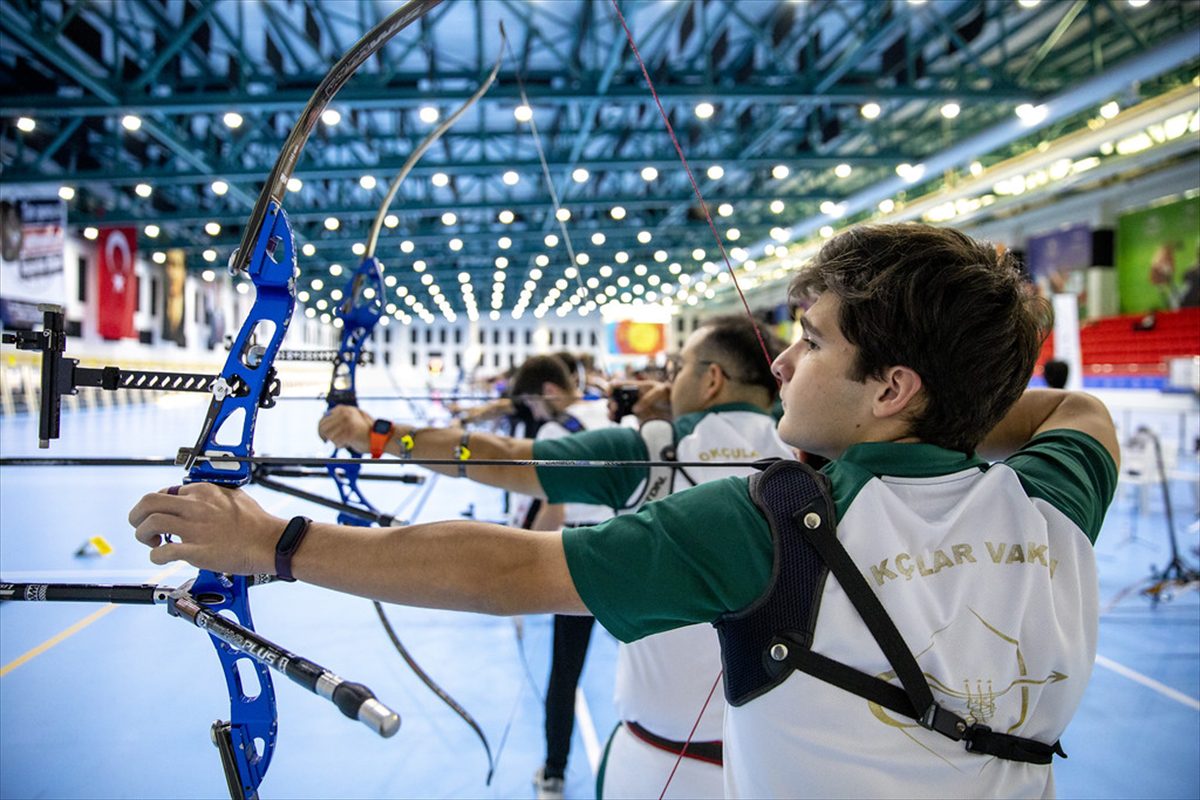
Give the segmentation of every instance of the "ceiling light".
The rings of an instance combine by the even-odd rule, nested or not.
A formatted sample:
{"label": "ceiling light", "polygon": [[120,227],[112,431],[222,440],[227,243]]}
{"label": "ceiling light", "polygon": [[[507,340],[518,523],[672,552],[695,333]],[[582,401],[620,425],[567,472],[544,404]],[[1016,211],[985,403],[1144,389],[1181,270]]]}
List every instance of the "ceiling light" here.
{"label": "ceiling light", "polygon": [[432,124],[438,121],[440,114],[438,108],[431,106],[423,106],[418,113],[419,119],[426,124]]}
{"label": "ceiling light", "polygon": [[412,253],[416,247],[411,240],[403,240],[400,245],[400,248],[403,253],[408,254]]}
{"label": "ceiling light", "polygon": [[318,278],[314,278],[310,283],[311,288],[315,291],[320,291],[325,286],[322,280]]}
{"label": "ceiling light", "polygon": [[506,236],[501,236],[497,241],[497,246],[501,249],[509,249],[512,245],[512,240]]}
{"label": "ceiling light", "polygon": [[341,113],[334,109],[327,109],[321,113],[321,120],[328,126],[335,126],[339,124],[341,120]]}
{"label": "ceiling light", "polygon": [[878,204],[878,210],[882,213],[887,214],[892,212],[895,208],[895,204],[893,200],[889,198],[886,198]]}
{"label": "ceiling light", "polygon": [[17,121],[17,126],[20,131],[28,133],[33,131],[36,127],[36,123],[32,118],[26,117],[20,117]]}
{"label": "ceiling light", "polygon": [[646,166],[641,171],[641,177],[647,182],[655,180],[658,176],[658,170],[652,166]]}
{"label": "ceiling light", "polygon": [[146,198],[150,197],[153,191],[153,187],[149,184],[144,183],[140,183],[135,186],[134,191],[139,197]]}
{"label": "ceiling light", "polygon": [[969,166],[969,171],[972,176],[979,176],[984,172],[984,168],[980,161],[973,161]]}
{"label": "ceiling light", "polygon": [[301,249],[304,256],[308,257],[312,257],[316,252],[315,246],[311,243],[305,243]]}
{"label": "ceiling light", "polygon": [[[654,260],[659,263],[665,263],[669,257],[667,251],[661,249],[654,252]],[[639,267],[644,267],[644,265],[639,265]],[[639,274],[644,274],[644,272],[639,272]]]}
{"label": "ceiling light", "polygon": [[458,238],[451,238],[448,243],[449,249],[456,252],[460,251],[463,247],[463,241]]}
{"label": "ceiling light", "polygon": [[216,236],[220,234],[221,228],[220,224],[215,221],[211,221],[205,224],[204,229],[207,234],[211,236]]}
{"label": "ceiling light", "polygon": [[1130,6],[1134,8],[1139,8],[1143,7],[1148,4],[1149,0],[1128,0]]}
{"label": "ceiling light", "polygon": [[456,224],[458,220],[456,214],[453,212],[448,211],[442,214],[441,219],[442,224],[448,227]]}
{"label": "ceiling light", "polygon": [[514,213],[510,210],[505,210],[499,211],[498,220],[503,224],[510,224],[514,221],[515,217]]}
{"label": "ceiling light", "polygon": [[780,227],[774,227],[770,230],[769,235],[778,242],[786,242],[790,236],[790,232],[788,229]]}
{"label": "ceiling light", "polygon": [[352,245],[352,253],[357,256],[361,256],[365,254],[366,250],[366,245],[360,242],[357,242]]}
{"label": "ceiling light", "polygon": [[145,235],[150,238],[156,238],[160,234],[161,230],[159,226],[155,224],[149,224],[145,226],[144,231]]}
{"label": "ceiling light", "polygon": [[566,222],[571,218],[571,214],[569,210],[561,207],[556,210],[555,215],[556,219],[561,222]]}
{"label": "ceiling light", "polygon": [[497,269],[506,269],[509,265],[509,261],[505,256],[500,256],[495,259],[494,263]]}
{"label": "ceiling light", "polygon": [[1025,126],[1033,126],[1044,120],[1047,115],[1048,110],[1045,105],[1035,105],[1028,103],[1024,103],[1016,106],[1015,113]]}
{"label": "ceiling light", "polygon": [[736,228],[730,228],[726,233],[726,237],[731,241],[737,241],[740,237],[740,230]]}
{"label": "ceiling light", "polygon": [[359,184],[362,189],[370,191],[376,187],[377,181],[373,175],[363,175],[359,180]]}
{"label": "ceiling light", "polygon": [[505,184],[510,186],[515,185],[519,182],[520,178],[519,174],[515,171],[510,170],[503,173],[502,179]]}
{"label": "ceiling light", "polygon": [[709,179],[714,180],[718,180],[722,178],[724,174],[724,168],[718,165],[713,165],[708,168],[706,173]]}
{"label": "ceiling light", "polygon": [[623,207],[619,206],[614,206],[610,212],[610,216],[615,220],[620,220],[624,219],[626,215],[626,211]]}
{"label": "ceiling light", "polygon": [[834,229],[828,225],[824,225],[819,230],[819,235],[823,238],[831,238],[834,233]]}
{"label": "ceiling light", "polygon": [[87,226],[83,231],[83,237],[89,240],[94,240],[98,238],[99,232],[97,228],[91,226]]}
{"label": "ceiling light", "polygon": [[445,173],[437,172],[432,175],[431,180],[432,184],[436,187],[444,187],[448,185],[449,179]]}
{"label": "ceiling light", "polygon": [[127,115],[122,118],[121,123],[124,128],[129,131],[132,132],[139,130],[142,124],[141,118],[135,115]]}
{"label": "ceiling light", "polygon": [[596,232],[592,234],[591,239],[592,243],[597,246],[603,245],[605,243],[606,239],[605,235],[601,232]]}
{"label": "ceiling light", "polygon": [[159,264],[163,264],[166,260],[166,253],[161,251],[157,251],[152,254],[152,259],[155,263]]}
{"label": "ceiling light", "polygon": [[820,203],[819,209],[821,213],[828,215],[834,213],[837,204],[832,201],[827,200]]}
{"label": "ceiling light", "polygon": [[227,112],[223,117],[223,121],[226,126],[231,129],[239,128],[243,123],[243,117],[239,114],[235,112]]}
{"label": "ceiling light", "polygon": [[790,173],[790,169],[786,165],[780,164],[772,168],[772,177],[778,180],[782,180],[788,177]]}
{"label": "ceiling light", "polygon": [[[535,259],[535,263],[540,267],[545,267],[549,265],[549,257],[544,254],[539,254]],[[532,277],[532,273],[537,270],[534,270],[530,273]]]}
{"label": "ceiling light", "polygon": [[652,234],[646,230],[642,230],[637,235],[637,239],[640,243],[644,244],[648,244],[652,239]]}
{"label": "ceiling light", "polygon": [[1028,9],[1036,7],[1040,2],[1042,0],[1018,0],[1018,4],[1020,7]]}
{"label": "ceiling light", "polygon": [[881,108],[879,104],[874,102],[869,102],[860,107],[860,112],[863,117],[869,120],[873,120],[879,117],[881,113]]}
{"label": "ceiling light", "polygon": [[298,192],[303,188],[303,183],[299,178],[291,177],[287,182],[287,190],[293,192]]}
{"label": "ceiling light", "polygon": [[556,247],[559,241],[557,235],[551,233],[546,235],[544,239],[544,242],[546,246],[551,248]]}
{"label": "ceiling light", "polygon": [[216,180],[211,183],[210,187],[213,193],[219,196],[225,195],[229,189],[228,183],[222,180]]}
{"label": "ceiling light", "polygon": [[518,122],[529,122],[532,118],[533,115],[531,107],[523,104],[517,106],[514,110],[514,116]]}
{"label": "ceiling light", "polygon": [[420,273],[424,272],[428,266],[424,260],[419,259],[414,262],[412,266],[414,271]]}
{"label": "ceiling light", "polygon": [[853,170],[850,164],[842,163],[836,166],[834,170],[835,176],[839,178],[847,178],[852,174]]}
{"label": "ceiling light", "polygon": [[948,102],[941,106],[940,112],[943,117],[947,119],[953,119],[960,115],[961,108],[959,104],[952,102]]}
{"label": "ceiling light", "polygon": [[1111,101],[1100,107],[1099,114],[1105,119],[1111,119],[1117,116],[1120,112],[1119,104],[1115,101]]}
{"label": "ceiling light", "polygon": [[572,174],[573,180],[578,183],[583,183],[587,181],[589,177],[589,173],[587,169],[580,167],[574,170]]}
{"label": "ceiling light", "polygon": [[[215,262],[217,258],[217,252],[212,249],[205,249],[202,254],[203,260],[210,262]],[[204,271],[209,275],[203,279],[210,283],[215,276],[213,274],[209,269]]]}
{"label": "ceiling light", "polygon": [[324,227],[330,231],[335,231],[339,229],[340,225],[340,220],[335,217],[327,217],[324,221]]}
{"label": "ceiling light", "polygon": [[627,252],[623,251],[619,251],[615,253],[614,257],[617,262],[623,264],[629,260],[629,256]]}
{"label": "ceiling light", "polygon": [[393,229],[398,226],[399,222],[397,215],[393,214],[389,214],[385,216],[384,223],[385,226],[390,229]]}
{"label": "ceiling light", "polygon": [[695,106],[694,111],[697,118],[702,119],[707,119],[711,118],[714,112],[714,107],[711,103],[705,102],[700,102]]}
{"label": "ceiling light", "polygon": [[770,211],[775,214],[779,214],[783,212],[785,208],[785,204],[780,200],[775,200],[770,203],[769,208]]}
{"label": "ceiling light", "polygon": [[59,188],[58,192],[58,196],[65,201],[69,201],[74,198],[76,193],[73,187],[64,185]]}

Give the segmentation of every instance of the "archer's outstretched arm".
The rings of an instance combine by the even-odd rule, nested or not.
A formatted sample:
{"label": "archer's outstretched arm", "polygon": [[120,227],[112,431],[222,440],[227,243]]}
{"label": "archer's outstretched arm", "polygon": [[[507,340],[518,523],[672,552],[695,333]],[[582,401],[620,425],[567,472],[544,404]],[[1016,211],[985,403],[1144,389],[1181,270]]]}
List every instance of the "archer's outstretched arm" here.
{"label": "archer's outstretched arm", "polygon": [[[471,465],[470,460],[494,460],[517,461],[530,460],[533,456],[533,440],[471,431],[466,439],[471,458],[464,462],[467,477],[476,482],[535,497],[546,497],[534,467],[519,465],[485,466]],[[389,455],[403,457],[407,450],[410,457],[418,459],[454,459],[464,437],[464,430],[458,427],[438,428],[417,428],[397,423],[384,450]],[[370,431],[374,418],[355,406],[333,407],[319,422],[318,433],[324,439],[340,447],[348,447],[361,453],[370,452]],[[428,469],[453,477],[459,477],[459,467],[426,465]],[[408,450],[409,440],[413,449]]]}
{"label": "archer's outstretched arm", "polygon": [[[506,615],[521,613],[588,613],[572,582],[563,551],[561,532],[534,532],[485,523],[452,521],[385,529],[313,523],[292,560],[295,578],[348,593],[401,604]],[[267,513],[243,491],[199,483],[183,486],[175,496],[162,491],[144,496],[128,515],[138,540],[152,548],[149,559],[158,565],[181,559],[204,570],[244,575],[275,572],[275,547],[287,522]],[[164,534],[172,534],[174,541],[164,541]]]}

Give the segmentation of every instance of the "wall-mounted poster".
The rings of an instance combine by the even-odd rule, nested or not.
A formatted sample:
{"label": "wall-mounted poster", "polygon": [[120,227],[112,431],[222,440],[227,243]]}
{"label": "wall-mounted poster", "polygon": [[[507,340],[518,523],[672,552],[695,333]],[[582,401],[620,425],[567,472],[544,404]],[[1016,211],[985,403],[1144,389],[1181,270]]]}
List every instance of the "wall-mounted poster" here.
{"label": "wall-mounted poster", "polygon": [[186,315],[185,289],[186,275],[186,263],[184,250],[179,249],[167,250],[164,268],[164,294],[162,338],[167,341],[172,341],[181,347],[186,345],[185,325]]}
{"label": "wall-mounted poster", "polygon": [[138,291],[134,263],[136,255],[136,228],[102,228],[97,239],[98,312],[97,323],[98,334],[105,339],[136,337],[134,322]]}
{"label": "wall-mounted poster", "polygon": [[43,319],[37,308],[38,303],[64,304],[66,295],[64,267],[64,233],[66,222],[66,203],[55,196],[17,197],[6,187],[4,197],[0,202],[0,322],[4,327],[29,328]]}
{"label": "wall-mounted poster", "polygon": [[1200,305],[1200,196],[1123,215],[1118,219],[1117,256],[1118,287],[1121,313],[1136,313]]}
{"label": "wall-mounted poster", "polygon": [[628,320],[621,320],[607,324],[608,353],[615,355],[652,355],[662,352],[666,345],[666,331],[663,323]]}

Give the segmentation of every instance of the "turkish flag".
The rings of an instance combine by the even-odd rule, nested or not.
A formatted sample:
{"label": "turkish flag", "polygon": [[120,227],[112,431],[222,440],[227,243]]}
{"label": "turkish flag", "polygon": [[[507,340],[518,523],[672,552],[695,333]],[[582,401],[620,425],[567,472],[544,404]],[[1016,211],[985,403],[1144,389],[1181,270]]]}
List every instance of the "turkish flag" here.
{"label": "turkish flag", "polygon": [[101,229],[98,239],[98,334],[105,339],[136,337],[133,318],[137,302],[137,284],[134,267],[136,252],[136,229],[131,227]]}

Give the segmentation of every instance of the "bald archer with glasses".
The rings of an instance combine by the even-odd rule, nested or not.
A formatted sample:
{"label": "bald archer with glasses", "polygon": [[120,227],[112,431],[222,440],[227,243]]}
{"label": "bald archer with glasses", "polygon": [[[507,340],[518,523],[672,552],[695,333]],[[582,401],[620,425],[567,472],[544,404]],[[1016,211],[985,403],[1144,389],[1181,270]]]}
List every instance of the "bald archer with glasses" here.
{"label": "bald archer with glasses", "polygon": [[[698,484],[729,477],[750,475],[752,469],[738,462],[792,457],[792,451],[777,436],[770,411],[779,390],[758,337],[760,332],[772,361],[786,346],[767,329],[758,330],[745,316],[712,317],[695,330],[668,363],[668,383],[638,382],[639,399],[634,408],[642,428],[615,427],[587,430],[559,438],[534,440],[465,432],[461,428],[417,429],[394,424],[382,451],[402,458],[461,459],[457,466],[429,466],[440,472],[548,500],[550,504],[579,503],[606,506],[619,513],[632,513],[648,502]],[[690,625],[619,646],[614,701],[622,721],[610,737],[596,792],[607,799],[657,796],[680,751],[686,752],[672,781],[672,797],[723,798],[721,729],[725,706],[719,691],[704,706],[721,667],[719,641],[711,625]],[[384,426],[356,407],[336,407],[318,425],[322,438],[364,452],[370,452],[372,431]],[[556,460],[713,462],[713,467],[571,468],[471,465],[473,460]],[[541,398],[514,396],[513,402],[537,405]],[[683,746],[704,707],[690,744]]]}

